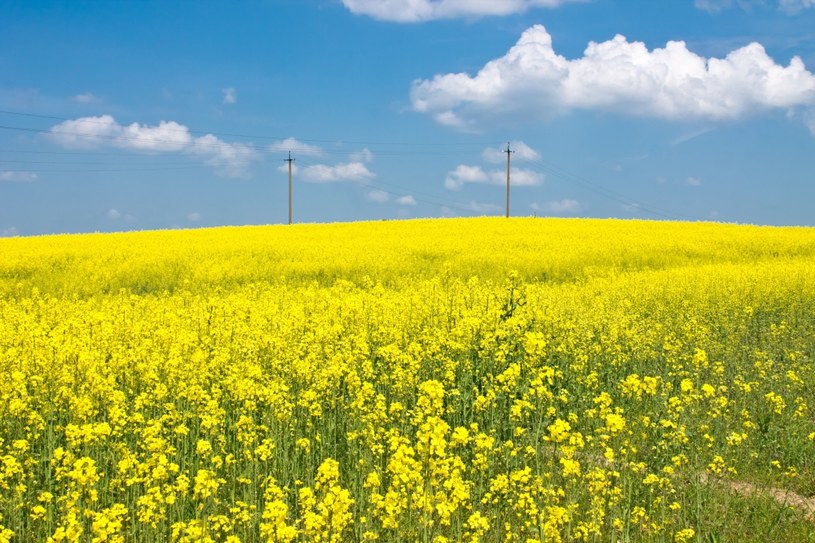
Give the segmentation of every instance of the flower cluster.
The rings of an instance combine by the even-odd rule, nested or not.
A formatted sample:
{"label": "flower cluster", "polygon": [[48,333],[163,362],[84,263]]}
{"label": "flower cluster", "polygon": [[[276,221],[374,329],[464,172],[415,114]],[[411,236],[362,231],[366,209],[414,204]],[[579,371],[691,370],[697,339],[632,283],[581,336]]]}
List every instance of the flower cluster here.
{"label": "flower cluster", "polygon": [[747,480],[807,493],[815,474],[815,315],[815,235],[811,230],[637,222],[476,219],[472,220],[255,228],[0,240],[0,542],[321,542],[369,541],[482,542],[626,541],[767,540],[780,528],[794,531],[799,519],[779,503],[772,515],[743,515],[750,525],[734,533],[739,503],[774,508],[772,499],[734,497],[730,489]]}

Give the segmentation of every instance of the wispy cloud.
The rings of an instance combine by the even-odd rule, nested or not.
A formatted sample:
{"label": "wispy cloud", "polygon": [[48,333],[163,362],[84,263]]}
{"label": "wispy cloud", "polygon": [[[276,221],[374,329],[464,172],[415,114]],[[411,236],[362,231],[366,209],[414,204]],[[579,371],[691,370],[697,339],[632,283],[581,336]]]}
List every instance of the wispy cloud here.
{"label": "wispy cloud", "polygon": [[108,219],[116,221],[125,221],[129,222],[133,220],[133,216],[129,214],[120,211],[114,208],[109,208],[105,214]]}
{"label": "wispy cloud", "polygon": [[438,19],[471,18],[489,16],[503,16],[522,13],[532,8],[539,7],[553,8],[567,3],[586,0],[520,0],[480,1],[444,0],[342,0],[344,5],[353,13],[366,15],[381,20],[404,23],[413,23]]}
{"label": "wispy cloud", "polygon": [[93,94],[88,92],[73,96],[73,100],[78,103],[87,104],[96,103],[100,101],[98,97]]}
{"label": "wispy cloud", "polygon": [[372,152],[367,148],[363,148],[362,150],[355,152],[351,153],[350,158],[351,161],[369,163],[373,161],[374,156]]}
{"label": "wispy cloud", "polygon": [[319,156],[324,154],[323,149],[318,146],[307,144],[293,137],[290,137],[283,140],[277,141],[268,146],[268,150],[271,152],[285,153],[290,151],[296,154],[311,156]]}
{"label": "wispy cloud", "polygon": [[465,207],[472,212],[478,214],[493,214],[499,212],[504,208],[496,204],[476,202],[477,201],[470,201]]}
{"label": "wispy cloud", "polygon": [[368,169],[362,162],[347,162],[334,165],[319,164],[306,166],[301,171],[301,176],[305,181],[317,183],[325,183],[343,181],[365,181],[374,178],[375,174]]}
{"label": "wispy cloud", "polygon": [[732,8],[739,8],[746,11],[750,11],[758,7],[766,7],[768,4],[773,5],[777,5],[778,9],[790,15],[794,15],[806,9],[815,7],[815,0],[779,0],[776,2],[764,0],[694,0],[694,7],[712,14],[717,14]]}
{"label": "wispy cloud", "polygon": [[677,146],[702,136],[715,130],[715,127],[705,127],[698,129],[694,130],[682,134],[671,141],[671,146]]}
{"label": "wispy cloud", "polygon": [[229,105],[237,103],[237,92],[235,88],[231,87],[222,90],[223,94],[222,104]]}
{"label": "wispy cloud", "polygon": [[366,198],[371,201],[377,203],[386,203],[390,200],[390,196],[387,192],[380,190],[376,189],[370,191],[366,193]]}
{"label": "wispy cloud", "polygon": [[574,215],[582,212],[582,206],[577,200],[571,199],[564,199],[560,200],[554,200],[546,202],[543,204],[532,203],[530,207],[533,211],[553,214],[558,215]]}
{"label": "wispy cloud", "polygon": [[35,182],[38,178],[38,174],[33,172],[23,171],[0,171],[0,182],[26,183]]}

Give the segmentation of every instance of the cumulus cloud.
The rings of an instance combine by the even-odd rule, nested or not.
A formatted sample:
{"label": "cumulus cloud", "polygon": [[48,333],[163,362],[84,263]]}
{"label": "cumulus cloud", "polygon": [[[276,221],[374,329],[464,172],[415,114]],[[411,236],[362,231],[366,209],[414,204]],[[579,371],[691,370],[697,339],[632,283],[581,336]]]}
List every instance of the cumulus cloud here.
{"label": "cumulus cloud", "polygon": [[[472,166],[462,164],[447,174],[444,185],[449,190],[460,190],[465,184],[474,183],[497,185],[504,185],[506,182],[506,170],[499,169],[487,171],[483,170],[480,166]],[[517,168],[512,168],[510,174],[510,182],[512,186],[534,186],[541,185],[544,180],[544,176],[538,172],[529,169]]]}
{"label": "cumulus cloud", "polygon": [[691,186],[697,187],[702,185],[702,180],[698,178],[694,177],[689,177],[686,179],[686,183]]}
{"label": "cumulus cloud", "polygon": [[237,103],[237,93],[235,88],[229,87],[231,88],[226,88],[222,90],[223,94],[223,98],[222,103],[228,105]]}
{"label": "cumulus cloud", "polygon": [[19,231],[16,227],[12,226],[11,227],[5,228],[1,231],[0,232],[0,237],[15,237],[19,235]]}
{"label": "cumulus cloud", "polygon": [[199,221],[202,217],[202,216],[200,212],[192,212],[187,215],[187,220],[191,222],[195,222]]}
{"label": "cumulus cloud", "polygon": [[118,147],[143,151],[168,152],[175,152],[183,150],[191,144],[192,138],[187,128],[173,121],[161,121],[158,126],[150,126],[133,123],[120,129],[118,136],[114,139],[114,144]]}
{"label": "cumulus cloud", "polygon": [[51,140],[63,147],[77,149],[90,149],[108,145],[112,145],[117,136],[121,133],[122,128],[111,115],[101,115],[65,121],[51,128],[48,135]]}
{"label": "cumulus cloud", "polygon": [[489,177],[480,166],[470,166],[461,164],[452,171],[447,174],[445,181],[445,187],[450,190],[459,190],[467,183],[488,183]]}
{"label": "cumulus cloud", "polygon": [[334,165],[328,165],[322,164],[310,165],[302,169],[302,177],[305,181],[318,183],[322,183],[344,181],[363,181],[371,179],[376,176],[362,162],[348,162]]}
{"label": "cumulus cloud", "polygon": [[437,19],[470,18],[488,16],[501,16],[522,13],[531,8],[538,7],[553,8],[566,3],[586,0],[502,0],[498,1],[490,0],[342,0],[344,5],[353,13],[367,15],[376,19],[395,22],[408,23],[427,21]]}
{"label": "cumulus cloud", "polygon": [[243,177],[248,175],[248,168],[251,162],[260,156],[254,148],[247,144],[226,142],[210,134],[195,139],[187,127],[174,121],[161,121],[156,127],[134,123],[126,126],[119,124],[111,114],[65,121],[51,128],[47,137],[60,146],[76,149],[94,149],[108,147],[113,147],[148,153],[172,153],[183,152],[196,157],[215,169],[219,175],[231,177]]}
{"label": "cumulus cloud", "polygon": [[577,200],[571,199],[564,199],[558,200],[549,201],[541,205],[536,203],[531,204],[530,208],[537,212],[551,213],[557,215],[572,215],[580,213],[583,210],[580,204]]}
{"label": "cumulus cloud", "polygon": [[400,197],[396,199],[396,203],[403,206],[413,206],[417,205],[417,201],[415,199],[412,195],[406,195]]}
{"label": "cumulus cloud", "polygon": [[376,189],[370,191],[366,194],[366,198],[371,201],[378,203],[386,203],[389,201],[390,197],[388,193],[381,190]]}
{"label": "cumulus cloud", "polygon": [[38,179],[38,175],[34,172],[22,171],[0,171],[0,182],[8,182],[25,183],[32,182]]}
{"label": "cumulus cloud", "polygon": [[292,137],[290,137],[283,140],[277,141],[269,145],[268,149],[272,152],[276,152],[285,153],[290,151],[298,154],[312,156],[318,156],[324,154],[324,151],[320,147],[307,144]]}
{"label": "cumulus cloud", "polygon": [[509,115],[518,117],[542,119],[576,110],[596,110],[672,120],[698,119],[707,120],[731,120],[768,110],[815,106],[815,75],[808,71],[800,57],[793,57],[788,66],[777,65],[760,44],[753,43],[733,51],[724,58],[706,58],[689,51],[683,41],[669,41],[665,47],[649,50],[642,42],[629,42],[622,34],[602,43],[590,42],[581,58],[569,60],[554,51],[551,37],[542,25],[535,25],[524,32],[517,43],[504,56],[489,62],[473,76],[466,73],[439,74],[431,79],[413,81],[411,99],[414,110],[431,115],[437,120],[448,116],[464,126]]}

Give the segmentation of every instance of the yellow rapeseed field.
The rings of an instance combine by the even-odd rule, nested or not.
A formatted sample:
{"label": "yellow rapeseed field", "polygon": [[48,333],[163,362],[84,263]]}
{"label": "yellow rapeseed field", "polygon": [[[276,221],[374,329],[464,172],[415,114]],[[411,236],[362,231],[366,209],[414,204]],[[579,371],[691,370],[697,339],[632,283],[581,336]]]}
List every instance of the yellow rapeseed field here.
{"label": "yellow rapeseed field", "polygon": [[815,494],[815,229],[635,221],[482,218],[60,236],[0,240],[0,542],[453,542],[666,541],[815,541],[815,525],[800,506],[777,499],[782,488],[802,498]]}

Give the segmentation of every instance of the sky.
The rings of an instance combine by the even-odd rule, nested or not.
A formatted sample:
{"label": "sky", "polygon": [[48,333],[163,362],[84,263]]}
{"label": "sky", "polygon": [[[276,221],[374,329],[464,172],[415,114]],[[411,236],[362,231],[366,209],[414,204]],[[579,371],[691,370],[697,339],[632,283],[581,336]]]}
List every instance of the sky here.
{"label": "sky", "polygon": [[493,215],[505,214],[507,146],[510,150],[512,216],[604,217],[815,226],[815,0],[412,0],[82,1],[0,0],[0,236],[288,223],[288,156],[293,157],[293,220],[297,223]]}

